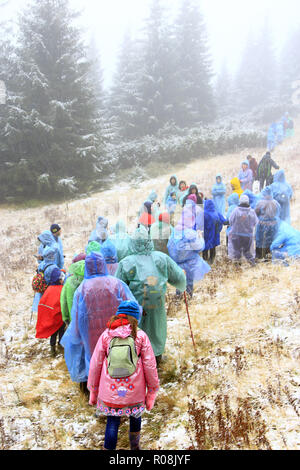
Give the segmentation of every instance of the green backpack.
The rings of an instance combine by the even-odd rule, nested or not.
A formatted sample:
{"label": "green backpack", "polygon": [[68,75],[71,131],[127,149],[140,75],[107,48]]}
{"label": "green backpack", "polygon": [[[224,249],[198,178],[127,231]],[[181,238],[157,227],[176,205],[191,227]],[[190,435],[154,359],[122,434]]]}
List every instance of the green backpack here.
{"label": "green backpack", "polygon": [[138,356],[136,351],[135,344],[134,340],[132,336],[129,336],[125,338],[116,337],[112,339],[110,343],[109,350],[107,358],[108,364],[108,372],[111,378],[123,378],[131,376],[136,370],[138,360],[140,356]]}

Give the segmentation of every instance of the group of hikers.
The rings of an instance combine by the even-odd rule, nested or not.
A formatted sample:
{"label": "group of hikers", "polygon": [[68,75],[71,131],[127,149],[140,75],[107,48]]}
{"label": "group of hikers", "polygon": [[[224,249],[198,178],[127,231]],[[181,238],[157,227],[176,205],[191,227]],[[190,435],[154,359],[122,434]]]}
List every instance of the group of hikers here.
{"label": "group of hikers", "polygon": [[277,145],[281,144],[285,138],[294,137],[294,122],[287,111],[282,118],[277,122],[273,122],[270,126],[268,130],[267,141],[267,149],[271,152],[275,149]]}
{"label": "group of hikers", "polygon": [[[65,270],[65,260],[61,238],[62,228],[57,224],[51,225],[50,229],[38,236],[38,267],[32,283],[35,294],[32,311],[37,311],[36,338],[50,338],[51,352],[55,358],[58,349],[64,352],[65,361],[72,381],[80,384],[80,390],[88,396],[90,405],[97,406],[97,416],[105,415],[107,419],[104,443],[104,449],[112,450],[116,448],[121,416],[130,417],[129,438],[131,450],[139,450],[142,413],[153,408],[159,387],[158,371],[163,358],[167,336],[167,319],[165,300],[168,283],[176,288],[176,296],[180,299],[185,292],[192,298],[195,283],[203,279],[210,270],[216,256],[216,248],[220,245],[221,231],[225,225],[229,260],[239,263],[243,255],[253,266],[257,259],[288,263],[288,257],[300,258],[300,232],[290,226],[290,200],[293,194],[282,169],[275,173],[273,181],[268,171],[274,164],[268,151],[258,166],[250,155],[243,163],[237,177],[230,181],[231,192],[226,202],[227,187],[218,173],[209,198],[194,183],[188,186],[185,180],[179,181],[175,175],[171,176],[162,204],[158,203],[158,194],[153,190],[138,211],[134,231],[129,233],[123,220],[119,220],[112,228],[105,217],[99,217],[83,251],[75,255],[70,266]],[[263,183],[259,194],[253,193],[253,182],[258,179]]]}

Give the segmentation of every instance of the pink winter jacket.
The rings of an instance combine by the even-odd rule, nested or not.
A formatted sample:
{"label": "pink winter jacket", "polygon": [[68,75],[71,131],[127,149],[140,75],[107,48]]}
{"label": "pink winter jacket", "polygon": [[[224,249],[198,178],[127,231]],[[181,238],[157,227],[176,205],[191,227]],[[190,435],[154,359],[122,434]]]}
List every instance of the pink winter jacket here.
{"label": "pink winter jacket", "polygon": [[148,395],[155,396],[159,388],[159,382],[156,365],[156,361],[150,341],[145,332],[138,330],[135,343],[137,354],[141,356],[138,361],[136,371],[130,377],[123,379],[114,379],[109,376],[107,369],[107,356],[110,342],[113,337],[127,338],[131,333],[131,325],[125,325],[114,329],[106,329],[100,337],[97,344],[91,359],[88,380],[88,388],[90,391],[90,405],[96,405],[98,400],[110,405],[113,405],[119,408],[146,402],[146,387]]}

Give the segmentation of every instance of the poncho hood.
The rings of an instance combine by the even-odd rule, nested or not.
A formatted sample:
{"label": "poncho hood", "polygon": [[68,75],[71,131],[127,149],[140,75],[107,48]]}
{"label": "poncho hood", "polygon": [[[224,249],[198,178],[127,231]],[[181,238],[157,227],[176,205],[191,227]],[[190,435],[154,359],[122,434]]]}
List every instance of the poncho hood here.
{"label": "poncho hood", "polygon": [[135,231],[129,243],[129,247],[131,254],[145,255],[149,255],[154,249],[153,241],[150,239],[147,231],[145,227],[141,226]]}
{"label": "poncho hood", "polygon": [[69,268],[69,273],[77,278],[84,278],[85,265],[85,261],[83,260],[77,262],[72,264]]}
{"label": "poncho hood", "polygon": [[84,278],[88,279],[99,276],[104,276],[108,275],[108,273],[106,263],[104,258],[102,254],[93,252],[91,254],[86,257],[85,263],[85,267]]}

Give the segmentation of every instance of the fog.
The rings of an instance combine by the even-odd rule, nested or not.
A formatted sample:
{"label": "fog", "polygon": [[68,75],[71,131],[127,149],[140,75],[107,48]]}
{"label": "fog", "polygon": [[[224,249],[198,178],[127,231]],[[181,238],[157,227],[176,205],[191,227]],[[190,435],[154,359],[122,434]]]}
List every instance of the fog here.
{"label": "fog", "polygon": [[[229,70],[234,70],[238,64],[249,31],[255,32],[262,29],[266,19],[268,19],[273,35],[274,43],[279,51],[284,43],[290,30],[295,28],[299,24],[300,10],[300,2],[296,0],[253,0],[249,1],[241,0],[198,0],[206,21],[215,71],[219,70],[223,62],[227,63]],[[151,0],[70,0],[70,5],[83,10],[81,22],[86,31],[88,37],[94,35],[102,58],[102,66],[104,70],[104,86],[109,86],[114,69],[118,50],[126,30],[130,30],[134,35],[138,35],[143,24],[143,20],[147,17]],[[27,4],[29,0],[11,0],[6,8],[6,17],[16,18],[18,12]],[[167,8],[171,16],[176,14],[182,0],[162,0],[163,5]]]}

